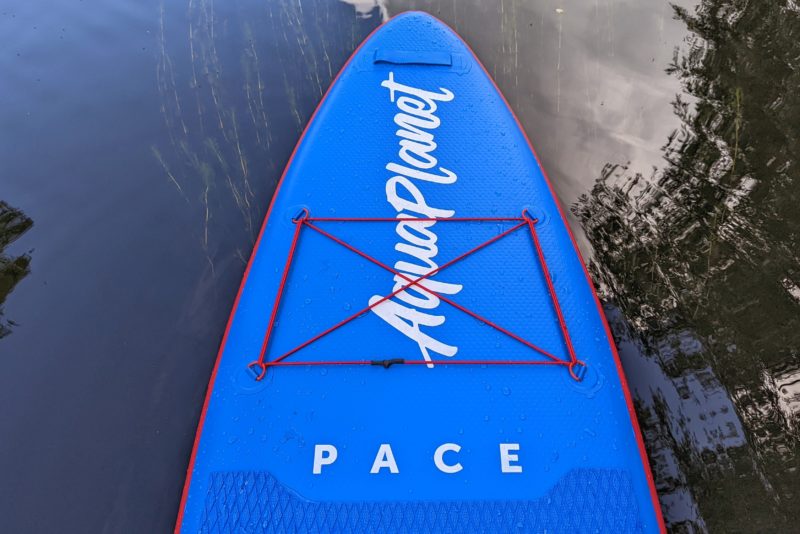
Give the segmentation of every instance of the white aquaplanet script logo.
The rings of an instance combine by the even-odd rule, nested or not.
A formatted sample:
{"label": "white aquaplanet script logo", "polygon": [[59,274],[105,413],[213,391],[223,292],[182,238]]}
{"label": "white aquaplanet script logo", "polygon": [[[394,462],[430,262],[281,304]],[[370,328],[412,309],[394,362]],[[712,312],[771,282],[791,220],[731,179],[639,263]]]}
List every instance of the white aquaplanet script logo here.
{"label": "white aquaplanet script logo", "polygon": [[[437,221],[413,221],[420,218],[450,218],[456,211],[432,207],[428,204],[420,187],[427,188],[452,184],[458,179],[455,173],[441,166],[433,153],[437,147],[433,133],[441,124],[440,118],[435,115],[439,102],[449,102],[455,98],[450,90],[440,87],[438,92],[408,86],[395,81],[394,73],[390,72],[388,78],[380,84],[389,90],[389,97],[399,110],[393,121],[400,128],[395,132],[400,141],[398,155],[402,163],[390,162],[385,167],[393,175],[386,183],[386,198],[397,212],[398,223],[395,231],[402,240],[395,245],[395,250],[407,256],[394,264],[395,269],[413,281],[439,268],[434,259],[438,252],[437,235],[431,230]],[[390,325],[417,343],[425,360],[431,362],[431,352],[452,358],[459,348],[444,343],[422,331],[420,327],[435,327],[445,323],[445,316],[430,313],[440,305],[440,298],[425,289],[446,295],[454,295],[461,291],[462,285],[434,280],[435,275],[396,294],[394,298],[383,302],[372,308],[373,312]],[[395,274],[393,292],[407,286],[411,282]],[[371,305],[382,299],[382,295],[375,295],[369,301]]]}

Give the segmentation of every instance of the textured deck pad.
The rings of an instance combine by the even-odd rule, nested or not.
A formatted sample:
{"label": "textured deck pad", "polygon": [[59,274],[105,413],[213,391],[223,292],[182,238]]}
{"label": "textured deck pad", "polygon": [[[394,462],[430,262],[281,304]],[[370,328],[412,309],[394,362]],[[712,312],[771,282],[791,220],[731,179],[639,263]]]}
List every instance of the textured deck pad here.
{"label": "textured deck pad", "polygon": [[[427,14],[411,13],[393,18],[366,41],[339,76],[306,131],[273,202],[226,336],[196,445],[179,523],[183,532],[346,531],[406,532],[415,531],[658,531],[659,524],[647,471],[612,349],[587,278],[552,193],[514,117],[470,49],[450,30]],[[263,360],[315,364],[247,368],[258,357],[274,311],[274,322]],[[431,365],[319,365],[323,362],[394,360],[436,362]],[[586,363],[580,382],[571,376],[569,363],[578,358]],[[336,218],[402,218],[410,221],[341,221]],[[402,292],[403,287],[426,273],[427,278]],[[471,217],[509,220],[459,220]]]}

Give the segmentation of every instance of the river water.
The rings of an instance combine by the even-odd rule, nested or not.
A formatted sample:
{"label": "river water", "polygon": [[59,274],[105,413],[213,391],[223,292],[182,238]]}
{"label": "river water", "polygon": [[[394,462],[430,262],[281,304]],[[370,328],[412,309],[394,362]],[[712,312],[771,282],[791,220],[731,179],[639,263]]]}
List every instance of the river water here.
{"label": "river water", "polygon": [[800,531],[800,297],[800,7],[795,0],[682,2],[479,0],[406,1],[396,0],[65,1],[4,0],[0,6],[0,444],[0,530],[7,532],[159,532],[172,528],[206,384],[245,263],[280,173],[304,125],[333,76],[359,42],[387,16],[410,9],[427,10],[447,22],[472,45],[518,113],[567,210],[605,305],[635,398],[666,521],[673,532]]}

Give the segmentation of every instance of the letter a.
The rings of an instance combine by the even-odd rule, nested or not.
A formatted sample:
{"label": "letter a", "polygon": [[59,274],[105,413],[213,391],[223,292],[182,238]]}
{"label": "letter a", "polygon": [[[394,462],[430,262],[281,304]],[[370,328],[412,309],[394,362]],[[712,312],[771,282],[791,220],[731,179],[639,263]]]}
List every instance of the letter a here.
{"label": "letter a", "polygon": [[392,451],[390,444],[381,444],[370,472],[372,474],[378,474],[382,468],[388,468],[392,474],[398,474],[399,470]]}

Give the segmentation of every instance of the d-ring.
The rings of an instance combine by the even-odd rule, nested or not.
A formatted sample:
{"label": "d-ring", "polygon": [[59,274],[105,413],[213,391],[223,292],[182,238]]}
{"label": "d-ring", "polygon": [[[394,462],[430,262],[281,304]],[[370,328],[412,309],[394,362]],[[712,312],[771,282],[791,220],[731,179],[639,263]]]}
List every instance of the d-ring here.
{"label": "d-ring", "polygon": [[586,363],[581,360],[575,360],[569,364],[568,369],[571,377],[578,382],[581,382],[585,378],[588,367],[587,367]]}
{"label": "d-ring", "polygon": [[[252,369],[256,366],[260,367],[261,371],[255,378],[256,381],[261,381],[264,377],[266,373],[267,369],[267,365],[263,362],[257,360],[252,362],[247,365],[248,369]],[[570,371],[571,373],[571,368]]]}

